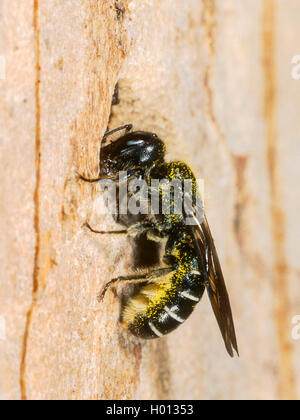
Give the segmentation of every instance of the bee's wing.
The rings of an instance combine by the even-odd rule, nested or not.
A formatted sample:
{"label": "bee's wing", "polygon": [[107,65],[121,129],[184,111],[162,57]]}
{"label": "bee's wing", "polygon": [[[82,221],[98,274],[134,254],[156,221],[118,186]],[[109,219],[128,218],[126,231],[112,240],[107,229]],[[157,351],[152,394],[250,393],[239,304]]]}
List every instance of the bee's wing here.
{"label": "bee's wing", "polygon": [[238,353],[238,349],[234,325],[230,303],[221,267],[210,229],[205,216],[201,224],[200,222],[193,226],[189,226],[190,232],[192,236],[199,262],[206,274],[206,286],[213,310],[225,343],[226,348],[230,356],[234,356],[233,348]]}

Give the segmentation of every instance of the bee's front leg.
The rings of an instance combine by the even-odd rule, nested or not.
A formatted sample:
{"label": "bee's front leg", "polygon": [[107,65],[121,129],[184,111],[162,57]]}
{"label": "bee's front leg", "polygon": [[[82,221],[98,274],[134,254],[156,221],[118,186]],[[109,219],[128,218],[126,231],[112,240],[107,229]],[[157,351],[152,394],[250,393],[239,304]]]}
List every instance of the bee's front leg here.
{"label": "bee's front leg", "polygon": [[101,181],[104,180],[103,176],[93,179],[91,179],[87,178],[82,175],[78,173],[77,174],[80,180],[84,181],[85,182],[92,183],[96,183]]}

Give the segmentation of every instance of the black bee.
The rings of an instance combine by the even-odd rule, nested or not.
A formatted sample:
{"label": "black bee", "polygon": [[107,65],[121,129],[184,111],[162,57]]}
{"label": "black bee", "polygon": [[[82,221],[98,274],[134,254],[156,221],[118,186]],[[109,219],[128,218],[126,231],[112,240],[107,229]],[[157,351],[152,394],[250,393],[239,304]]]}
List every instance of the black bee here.
{"label": "black bee", "polygon": [[[234,356],[233,348],[238,353],[238,349],[230,303],[215,245],[205,216],[199,217],[198,212],[194,212],[194,224],[186,224],[187,213],[175,214],[171,204],[171,211],[166,214],[161,211],[157,213],[133,214],[129,212],[122,214],[118,211],[114,219],[126,229],[114,232],[103,232],[94,230],[87,224],[92,232],[104,234],[128,234],[134,237],[145,233],[148,238],[159,242],[166,238],[166,242],[162,268],[145,273],[139,273],[114,279],[107,283],[99,296],[101,300],[110,286],[119,282],[140,283],[141,287],[133,295],[122,310],[121,321],[135,336],[146,339],[157,338],[171,332],[187,319],[202,296],[206,288],[229,355]],[[190,168],[182,162],[165,162],[165,144],[156,134],[141,131],[131,132],[132,126],[126,125],[105,134],[100,152],[100,175],[95,179],[79,178],[91,183],[109,179],[118,184],[133,178],[144,180],[151,191],[152,180],[190,180],[192,184],[193,196],[190,200],[190,208],[195,209],[196,180]],[[109,144],[105,144],[107,137],[121,130],[125,130],[125,134]],[[164,200],[164,187],[158,186],[160,205]],[[120,180],[119,175],[122,170],[126,175],[126,179]],[[174,192],[170,203],[174,202]],[[118,196],[121,202],[124,197]]]}

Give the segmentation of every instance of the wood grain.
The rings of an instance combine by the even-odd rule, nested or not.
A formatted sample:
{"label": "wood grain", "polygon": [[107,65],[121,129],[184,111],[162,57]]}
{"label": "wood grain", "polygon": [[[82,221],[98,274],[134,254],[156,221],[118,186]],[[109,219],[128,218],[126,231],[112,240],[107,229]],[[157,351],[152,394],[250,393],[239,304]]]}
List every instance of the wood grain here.
{"label": "wood grain", "polygon": [[[0,218],[1,232],[0,249],[1,271],[0,312],[0,399],[298,399],[300,395],[300,341],[292,339],[292,318],[300,313],[299,194],[299,119],[300,81],[292,78],[292,57],[298,54],[300,6],[298,1],[260,0],[153,0],[93,1],[64,2],[57,0],[1,0],[0,53],[6,61],[6,76],[0,83]],[[232,360],[228,357],[206,296],[186,323],[169,336],[152,342],[141,341],[129,335],[119,324],[121,298],[129,289],[120,287],[108,293],[101,306],[97,301],[98,292],[112,277],[128,273],[133,267],[133,247],[127,238],[99,237],[83,228],[86,221],[103,230],[116,228],[111,217],[100,213],[101,198],[98,187],[78,182],[77,172],[89,177],[97,176],[99,145],[105,129],[132,122],[134,128],[153,131],[166,141],[169,159],[183,160],[190,164],[197,177],[205,180],[207,216],[215,239],[232,303],[241,357]],[[111,101],[118,83],[118,100]]]}

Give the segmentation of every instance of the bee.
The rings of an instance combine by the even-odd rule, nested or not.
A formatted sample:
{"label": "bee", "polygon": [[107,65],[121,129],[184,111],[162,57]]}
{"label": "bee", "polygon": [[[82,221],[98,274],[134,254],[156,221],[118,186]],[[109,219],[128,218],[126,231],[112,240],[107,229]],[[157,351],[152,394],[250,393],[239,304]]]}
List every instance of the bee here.
{"label": "bee", "polygon": [[[235,350],[238,355],[238,349],[231,307],[214,241],[205,214],[202,218],[194,212],[194,223],[186,224],[187,213],[175,214],[174,211],[142,214],[134,214],[129,211],[125,214],[117,211],[114,220],[125,228],[121,230],[109,232],[95,230],[89,224],[85,224],[93,233],[128,235],[134,238],[144,233],[148,239],[166,243],[161,266],[150,271],[114,278],[106,284],[98,297],[101,301],[112,284],[121,283],[134,283],[140,285],[122,309],[121,322],[134,335],[143,339],[154,339],[165,335],[173,331],[189,317],[202,297],[206,289],[228,353],[232,358]],[[190,168],[183,162],[165,162],[165,143],[154,133],[139,131],[132,131],[132,125],[128,124],[106,133],[103,139],[100,150],[100,171],[98,179],[90,179],[80,176],[82,180],[91,183],[99,182],[103,180],[112,180],[120,190],[123,181],[130,179],[144,180],[150,190],[154,179],[172,181],[191,180],[193,197],[190,201],[190,207],[195,209],[196,179]],[[109,144],[106,143],[108,136],[125,129],[123,134]],[[164,188],[159,186],[158,191],[160,203],[164,201]],[[119,173],[126,173],[126,178],[120,180]],[[174,203],[174,191],[170,201]],[[119,195],[119,201],[125,198]]]}

